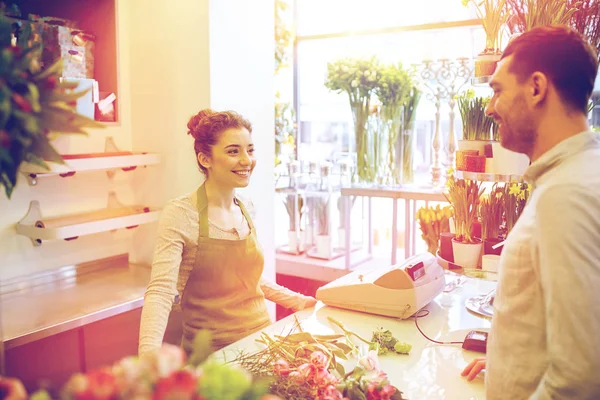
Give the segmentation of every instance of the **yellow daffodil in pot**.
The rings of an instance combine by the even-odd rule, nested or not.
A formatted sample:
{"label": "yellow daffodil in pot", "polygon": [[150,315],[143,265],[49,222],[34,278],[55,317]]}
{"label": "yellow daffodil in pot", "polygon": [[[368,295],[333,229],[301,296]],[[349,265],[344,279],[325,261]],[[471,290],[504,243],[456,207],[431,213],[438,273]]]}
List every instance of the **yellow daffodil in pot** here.
{"label": "yellow daffodil in pot", "polygon": [[489,194],[482,195],[479,207],[479,213],[482,225],[482,235],[484,250],[484,254],[494,254],[499,255],[502,250],[502,246],[493,250],[493,246],[502,241],[500,234],[501,227],[503,222],[504,206],[504,188],[494,184]]}
{"label": "yellow daffodil in pot", "polygon": [[484,0],[480,1],[472,0],[461,0],[465,7],[472,3],[475,7],[477,15],[481,20],[486,36],[486,48],[477,56],[474,73],[475,77],[490,76],[494,73],[497,63],[501,57],[501,40],[502,36],[501,31],[507,20],[509,15],[507,11],[505,0]]}
{"label": "yellow daffodil in pot", "polygon": [[473,237],[472,232],[473,223],[477,218],[480,198],[484,190],[479,182],[461,179],[457,179],[451,174],[448,179],[444,195],[452,207],[454,212],[455,237],[452,241],[454,259],[454,263],[464,268],[475,268],[479,265],[482,248],[482,239]]}

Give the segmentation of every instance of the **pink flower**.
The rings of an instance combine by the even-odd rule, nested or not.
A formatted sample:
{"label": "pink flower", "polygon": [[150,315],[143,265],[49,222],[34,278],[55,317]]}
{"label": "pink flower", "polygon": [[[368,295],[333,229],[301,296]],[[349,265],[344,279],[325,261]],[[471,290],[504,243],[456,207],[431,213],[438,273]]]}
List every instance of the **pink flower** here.
{"label": "pink flower", "polygon": [[316,371],[316,367],[312,364],[307,363],[300,365],[297,370],[297,371],[302,378],[306,381],[308,380],[312,380],[313,377]]}
{"label": "pink flower", "polygon": [[141,368],[148,373],[149,379],[153,381],[159,378],[163,378],[168,376],[175,371],[181,369],[185,362],[185,354],[182,348],[178,346],[168,344],[164,344],[161,348],[143,355],[139,360],[142,364]]}
{"label": "pink flower", "polygon": [[337,378],[331,374],[325,369],[321,369],[316,372],[314,376],[314,383],[319,387],[327,387],[336,383],[337,383]]}
{"label": "pink flower", "polygon": [[344,398],[342,394],[336,387],[332,385],[328,385],[325,389],[322,394],[317,400],[344,400]]}
{"label": "pink flower", "polygon": [[282,376],[286,376],[290,373],[290,369],[289,365],[285,360],[281,359],[274,363],[274,370],[276,374]]}
{"label": "pink flower", "polygon": [[311,353],[310,359],[311,363],[316,367],[319,369],[325,369],[328,367],[329,363],[329,358],[323,353],[319,351],[318,351]]}
{"label": "pink flower", "polygon": [[362,357],[359,361],[359,363],[365,370],[370,371],[379,371],[380,369],[377,352],[374,350],[370,350],[367,355],[367,356]]}
{"label": "pink flower", "polygon": [[301,384],[305,383],[305,377],[301,375],[298,371],[292,371],[291,373],[290,371],[289,377],[294,379],[294,380],[297,384]]}

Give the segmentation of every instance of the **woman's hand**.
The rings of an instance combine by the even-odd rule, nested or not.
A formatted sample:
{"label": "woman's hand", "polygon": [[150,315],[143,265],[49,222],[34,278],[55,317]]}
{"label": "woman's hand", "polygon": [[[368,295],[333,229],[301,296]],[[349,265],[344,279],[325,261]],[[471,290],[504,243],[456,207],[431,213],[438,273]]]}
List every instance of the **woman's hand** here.
{"label": "woman's hand", "polygon": [[472,381],[486,366],[486,357],[479,357],[472,360],[464,369],[461,374],[461,376],[467,376],[467,381]]}
{"label": "woman's hand", "polygon": [[314,307],[316,305],[317,301],[314,297],[309,296],[308,295],[306,300],[305,301],[303,309]]}

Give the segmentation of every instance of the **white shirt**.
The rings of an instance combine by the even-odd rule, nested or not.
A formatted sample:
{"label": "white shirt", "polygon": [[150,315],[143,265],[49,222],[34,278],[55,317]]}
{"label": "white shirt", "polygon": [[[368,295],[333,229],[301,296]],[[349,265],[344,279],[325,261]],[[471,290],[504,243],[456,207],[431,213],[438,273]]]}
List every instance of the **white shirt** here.
{"label": "white shirt", "polygon": [[526,172],[526,179],[533,184],[533,191],[527,205],[508,238],[502,253],[496,297],[494,301],[494,313],[487,351],[486,396],[488,400],[501,399],[600,399],[600,133],[585,132],[563,141],[534,162]]}

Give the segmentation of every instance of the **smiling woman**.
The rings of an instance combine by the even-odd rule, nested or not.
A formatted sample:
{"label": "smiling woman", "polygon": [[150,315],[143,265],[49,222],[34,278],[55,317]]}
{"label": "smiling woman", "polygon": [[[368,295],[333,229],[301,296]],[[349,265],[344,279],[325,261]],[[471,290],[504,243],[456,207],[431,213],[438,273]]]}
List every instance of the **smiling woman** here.
{"label": "smiling woman", "polygon": [[250,122],[234,111],[217,112],[203,109],[188,122],[189,134],[194,137],[194,147],[199,167],[206,177],[205,182],[194,192],[167,202],[161,217],[153,260],[151,281],[146,292],[141,322],[139,352],[142,354],[160,347],[174,298],[179,293],[183,320],[182,346],[188,354],[192,351],[194,335],[202,328],[212,331],[214,351],[269,325],[271,321],[266,309],[265,298],[287,308],[298,310],[313,306],[316,302],[314,298],[301,295],[261,278],[264,260],[246,200],[242,202],[234,190],[247,186],[256,163]]}

